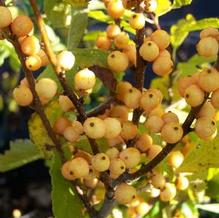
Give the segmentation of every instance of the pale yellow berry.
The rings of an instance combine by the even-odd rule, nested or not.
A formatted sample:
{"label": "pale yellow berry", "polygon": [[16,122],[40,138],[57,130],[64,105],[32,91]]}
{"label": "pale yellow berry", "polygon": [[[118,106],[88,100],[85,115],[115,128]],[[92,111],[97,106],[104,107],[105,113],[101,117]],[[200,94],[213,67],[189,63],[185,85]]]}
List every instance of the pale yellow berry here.
{"label": "pale yellow berry", "polygon": [[40,49],[41,49],[40,47],[40,43],[38,39],[34,36],[27,36],[21,43],[21,49],[24,54],[29,56],[39,53]]}
{"label": "pale yellow berry", "polygon": [[164,76],[168,75],[172,72],[173,68],[173,62],[170,58],[165,56],[160,56],[162,57],[158,57],[154,62],[152,66],[153,72],[159,76]]}
{"label": "pale yellow berry", "polygon": [[28,70],[29,69],[31,71],[35,71],[39,69],[42,65],[41,58],[37,55],[34,55],[27,57],[25,61],[25,64]]}
{"label": "pale yellow berry", "polygon": [[116,118],[121,122],[129,121],[128,120],[129,109],[125,106],[121,105],[117,105],[113,107],[110,112],[110,116]]}
{"label": "pale yellow berry", "polygon": [[162,147],[159,145],[153,145],[149,147],[146,153],[147,153],[147,156],[149,160],[151,160],[155,158],[162,150]]}
{"label": "pale yellow berry", "polygon": [[215,107],[213,108],[219,109],[219,89],[218,89],[212,93],[211,100],[211,104]]}
{"label": "pale yellow berry", "polygon": [[60,67],[64,70],[67,71],[71,70],[73,67],[75,63],[75,57],[72,52],[68,51],[64,51],[60,52],[57,56],[57,62],[59,66]]}
{"label": "pale yellow berry", "polygon": [[74,142],[78,140],[80,137],[80,136],[76,130],[71,126],[67,126],[69,127],[65,128],[64,133],[63,131],[64,138],[70,142]]}
{"label": "pale yellow berry", "polygon": [[200,38],[202,39],[208,37],[212,37],[216,38],[219,34],[219,33],[218,29],[210,27],[208,28],[207,28],[201,31],[200,34]]}
{"label": "pale yellow berry", "polygon": [[124,49],[128,44],[129,40],[129,35],[127,33],[123,32],[120,33],[115,37],[114,42],[115,46],[120,49]]}
{"label": "pale yellow berry", "polygon": [[72,122],[71,125],[74,129],[75,131],[76,132],[80,135],[82,135],[84,131],[83,125],[78,121],[77,122],[76,120]]}
{"label": "pale yellow berry", "polygon": [[206,101],[198,113],[196,117],[198,118],[203,117],[207,117],[213,119],[216,115],[216,111],[214,107],[211,103],[210,101]]}
{"label": "pale yellow berry", "polygon": [[130,25],[133,29],[139,30],[143,28],[144,28],[145,24],[145,18],[143,14],[144,13],[136,13],[132,15],[129,21]]}
{"label": "pale yellow berry", "polygon": [[171,59],[171,55],[169,51],[165,49],[163,50],[161,50],[159,54],[159,57],[166,57]]}
{"label": "pale yellow berry", "polygon": [[135,138],[135,137],[137,134],[137,126],[130,121],[125,121],[127,122],[122,123],[122,129],[121,134],[122,138],[126,140],[130,140],[134,138]]}
{"label": "pale yellow berry", "polygon": [[154,172],[151,178],[151,182],[154,187],[160,189],[162,189],[165,185],[166,181],[164,176],[160,173],[156,172]]}
{"label": "pale yellow berry", "polygon": [[151,40],[155,42],[158,46],[160,50],[164,50],[165,49],[169,46],[170,42],[170,35],[164,30],[156,30],[156,31],[152,33],[150,37],[151,37]]}
{"label": "pale yellow berry", "polygon": [[136,67],[136,63],[137,55],[136,46],[132,44],[131,45],[127,45],[123,50],[123,51],[127,56],[131,64],[135,65]]}
{"label": "pale yellow berry", "polygon": [[113,39],[118,35],[120,34],[121,30],[119,26],[115,24],[112,24],[108,26],[106,30],[106,32],[107,36],[111,39]]}
{"label": "pale yellow berry", "polygon": [[71,124],[71,122],[67,119],[65,117],[62,117],[58,118],[55,122],[53,126],[53,128],[55,132],[56,133],[62,135],[63,135],[64,132],[66,128],[70,126]]}
{"label": "pale yellow berry", "polygon": [[114,118],[106,118],[105,120],[104,118],[105,128],[105,133],[104,137],[110,139],[115,138],[119,136],[121,132],[121,125],[118,119]]}
{"label": "pale yellow berry", "polygon": [[179,122],[179,120],[178,116],[174,113],[170,111],[168,111],[168,112],[163,114],[162,117],[162,118],[165,124],[166,123],[175,122],[175,123]]}
{"label": "pale yellow berry", "polygon": [[197,49],[198,54],[205,57],[212,57],[217,55],[219,50],[219,46],[217,40],[215,38],[211,37],[205,37],[207,38],[202,38],[199,42],[196,47]]}
{"label": "pale yellow berry", "polygon": [[179,151],[173,151],[168,155],[167,160],[167,162],[171,167],[176,168],[180,167],[181,163],[182,164],[184,160],[184,155]]}
{"label": "pale yellow berry", "polygon": [[195,84],[193,78],[190,76],[184,76],[186,77],[181,77],[178,81],[177,87],[178,87],[179,94],[180,94],[183,98],[185,94],[185,90],[190,86],[194,84]]}
{"label": "pale yellow berry", "polygon": [[136,88],[133,87],[131,88],[125,93],[123,101],[124,103],[128,108],[135,109],[139,107],[140,100],[141,96],[141,92]]}
{"label": "pale yellow berry", "polygon": [[62,95],[60,95],[58,100],[59,102],[60,107],[61,107],[64,112],[67,112],[74,109],[75,107],[71,100],[70,100],[68,96]]}
{"label": "pale yellow berry", "polygon": [[18,87],[13,90],[13,97],[18,105],[23,106],[27,106],[31,104],[33,100],[33,96],[31,91],[28,87],[22,86]]}
{"label": "pale yellow berry", "polygon": [[12,16],[10,11],[7,7],[1,6],[0,7],[0,13],[1,17],[0,22],[0,28],[4,28],[9,26],[11,24],[12,20]]}
{"label": "pale yellow berry", "polygon": [[110,160],[108,156],[106,154],[102,153],[100,153],[96,154],[96,155],[92,157],[92,165],[95,170],[99,172],[103,172],[108,170],[110,165]]}
{"label": "pale yellow berry", "polygon": [[166,187],[162,190],[161,191],[160,196],[160,200],[166,202],[173,200],[176,195],[176,188],[174,184],[170,183],[166,183],[165,186]]}
{"label": "pale yellow berry", "polygon": [[117,148],[113,147],[114,148],[110,148],[106,151],[106,155],[111,159],[117,158],[119,155],[119,150]]}
{"label": "pale yellow berry", "polygon": [[176,180],[176,188],[181,191],[186,190],[189,186],[189,181],[187,177],[180,175]]}
{"label": "pale yellow berry", "polygon": [[101,49],[102,50],[109,50],[111,46],[111,41],[108,37],[104,36],[98,36],[98,38],[96,40],[96,44],[97,48]]}
{"label": "pale yellow berry", "polygon": [[116,0],[118,1],[110,1],[107,5],[107,11],[110,16],[115,19],[117,19],[124,15],[125,10],[124,8],[121,0]]}
{"label": "pale yellow berry", "polygon": [[148,41],[144,42],[140,48],[139,52],[142,58],[146,61],[151,62],[155,60],[159,55],[159,48],[155,42],[151,41]]}
{"label": "pale yellow berry", "polygon": [[132,86],[129,82],[123,81],[119,82],[118,82],[116,89],[117,97],[120,101],[123,101],[125,95],[131,88],[132,90]]}
{"label": "pale yellow berry", "polygon": [[145,123],[145,127],[152,133],[159,133],[161,130],[164,124],[164,122],[162,118],[158,116],[151,116],[149,117],[148,117]]}
{"label": "pale yellow berry", "polygon": [[110,161],[110,165],[109,169],[111,174],[116,175],[118,177],[125,172],[126,168],[126,166],[123,160],[119,158],[115,158]]}
{"label": "pale yellow berry", "polygon": [[47,66],[50,62],[47,55],[44,50],[41,49],[37,54],[40,58],[41,60],[41,66]]}
{"label": "pale yellow berry", "polygon": [[151,136],[145,133],[144,133],[140,135],[137,140],[135,144],[136,147],[142,152],[146,152],[151,145],[152,147],[153,140]]}

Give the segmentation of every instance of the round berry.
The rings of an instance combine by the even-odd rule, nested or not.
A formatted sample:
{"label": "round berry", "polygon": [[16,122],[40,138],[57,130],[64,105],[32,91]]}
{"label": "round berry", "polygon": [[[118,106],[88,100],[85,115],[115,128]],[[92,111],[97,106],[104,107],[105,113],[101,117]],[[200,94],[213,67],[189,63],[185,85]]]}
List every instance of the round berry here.
{"label": "round berry", "polygon": [[115,19],[117,19],[124,15],[125,10],[124,8],[121,0],[117,0],[115,1],[110,1],[107,6],[107,11],[110,16]]}
{"label": "round berry", "polygon": [[111,160],[109,169],[111,174],[116,175],[118,177],[125,172],[126,168],[126,166],[124,162],[124,161],[119,158],[115,158]]}
{"label": "round berry", "polygon": [[131,89],[132,89],[132,86],[129,82],[123,81],[120,82],[119,81],[116,88],[117,98],[121,101],[125,100],[124,99],[125,94]]}
{"label": "round berry", "polygon": [[144,28],[145,24],[145,18],[143,14],[144,13],[136,13],[132,15],[129,21],[130,25],[133,29],[139,30],[143,28]]}
{"label": "round berry", "polygon": [[110,139],[115,138],[119,136],[121,132],[121,125],[118,119],[114,118],[106,118],[104,121],[106,129],[105,127],[105,133],[104,137]]}
{"label": "round berry", "polygon": [[137,193],[135,188],[130,185],[124,183],[117,186],[115,193],[115,197],[116,201],[120,204],[126,204],[131,203],[131,201],[135,199],[137,197]]}
{"label": "round berry", "polygon": [[170,35],[164,30],[156,30],[156,31],[152,33],[150,37],[151,37],[152,41],[154,41],[158,46],[160,50],[163,50],[167,48],[170,44]]}
{"label": "round berry", "polygon": [[190,76],[184,76],[186,77],[181,77],[178,81],[178,85],[177,85],[179,93],[183,98],[185,94],[185,90],[190,86],[194,84],[194,81],[192,77]]}
{"label": "round berry", "polygon": [[96,44],[97,48],[101,49],[102,50],[109,50],[111,46],[111,41],[108,37],[104,36],[99,36],[96,40]]}
{"label": "round berry", "polygon": [[168,75],[172,72],[173,68],[173,62],[169,57],[161,56],[162,57],[158,57],[154,62],[152,66],[153,72],[159,76],[164,76]]}
{"label": "round berry", "polygon": [[77,134],[82,135],[84,133],[84,129],[82,124],[78,121],[75,120],[75,122],[74,120],[71,124],[71,125],[74,129],[76,133],[77,131]]}
{"label": "round berry", "polygon": [[136,148],[137,148],[142,152],[146,152],[148,149],[149,148],[152,146],[153,140],[151,136],[145,133],[144,133],[140,135],[137,140],[135,144]]}
{"label": "round berry", "polygon": [[134,138],[135,138],[135,137],[137,134],[137,126],[130,121],[125,121],[127,122],[122,123],[122,129],[121,134],[122,138],[126,140],[130,140]]}
{"label": "round berry", "polygon": [[21,49],[24,54],[30,56],[36,54],[40,51],[40,43],[38,39],[34,36],[29,36],[27,37],[22,41],[21,45]]}
{"label": "round berry", "polygon": [[33,96],[31,91],[28,87],[22,86],[15,88],[13,92],[13,97],[18,105],[23,106],[27,106],[31,104],[33,100]]}
{"label": "round berry", "polygon": [[82,70],[81,70],[75,74],[74,81],[75,85],[75,89],[78,90],[85,90],[92,89],[95,85],[96,81],[96,77],[93,71],[92,71],[87,68],[86,68]]}
{"label": "round berry", "polygon": [[93,139],[96,139],[104,137],[106,129],[104,121],[99,118],[95,117],[91,117],[91,118],[86,119],[86,122],[85,120],[83,127],[84,125],[84,131],[87,136]]}
{"label": "round berry", "polygon": [[12,16],[10,11],[7,7],[1,6],[0,7],[0,11],[1,17],[0,24],[0,28],[4,28],[9,26],[11,24],[12,20]]}
{"label": "round berry", "polygon": [[218,29],[210,27],[208,28],[207,28],[201,31],[200,34],[200,38],[202,39],[208,37],[212,37],[216,38],[219,34],[219,33]]}
{"label": "round berry", "polygon": [[123,122],[128,121],[129,109],[125,106],[121,105],[117,105],[113,107],[110,112],[110,116],[116,118],[121,122]]}
{"label": "round berry", "polygon": [[153,160],[162,150],[162,147],[159,145],[154,145],[150,146],[146,152],[147,154],[147,156],[149,160]]}
{"label": "round berry", "polygon": [[75,57],[72,52],[68,51],[64,51],[60,52],[57,56],[57,62],[59,66],[60,67],[64,70],[67,71],[71,70],[73,67],[75,63]]}
{"label": "round berry", "polygon": [[70,126],[69,125],[66,129],[65,127],[64,133],[63,131],[64,138],[70,142],[74,142],[78,140],[80,137],[80,136],[77,132],[74,127]]}
{"label": "round berry", "polygon": [[136,66],[136,61],[137,57],[136,52],[137,54],[136,47],[136,46],[132,44],[131,45],[127,45],[123,50],[123,51],[127,56],[131,64],[134,64],[132,65]]}
{"label": "round berry", "polygon": [[180,175],[176,180],[176,188],[181,191],[182,191],[187,189],[189,185],[189,181],[187,177]]}
{"label": "round berry", "polygon": [[162,118],[158,116],[152,116],[148,117],[148,118],[145,123],[145,127],[152,133],[159,133],[161,130],[164,124],[164,122]]}
{"label": "round berry", "polygon": [[71,122],[67,119],[63,117],[61,117],[57,119],[54,124],[53,128],[55,133],[62,135],[63,135],[64,132],[66,128],[70,126],[71,124]]}
{"label": "round berry", "polygon": [[141,92],[136,88],[133,87],[129,89],[124,96],[123,103],[124,101],[124,103],[128,108],[135,109],[139,107],[139,104],[141,96]]}
{"label": "round berry", "polygon": [[47,55],[44,50],[41,49],[38,54],[37,52],[37,55],[40,57],[41,61],[41,66],[47,66],[50,62]]}
{"label": "round berry", "polygon": [[211,100],[211,104],[212,104],[214,108],[219,109],[219,89],[218,89],[212,93]]}
{"label": "round berry", "polygon": [[198,118],[203,117],[205,117],[213,119],[216,115],[216,111],[214,107],[211,103],[210,101],[206,101],[200,110],[196,117]]}
{"label": "round berry", "polygon": [[31,71],[35,71],[39,69],[42,65],[41,65],[42,63],[40,57],[37,55],[34,55],[27,57],[25,61],[25,64],[28,70],[29,69]]}
{"label": "round berry", "polygon": [[178,116],[174,113],[170,111],[168,111],[168,112],[163,114],[162,117],[163,121],[165,122],[163,123],[168,123],[173,122],[178,123],[179,121]]}
{"label": "round berry", "polygon": [[123,49],[128,45],[129,39],[129,35],[127,33],[123,32],[122,32],[116,36],[114,40],[114,43],[117,48]]}
{"label": "round berry", "polygon": [[106,30],[107,37],[111,39],[113,39],[118,35],[120,34],[121,30],[119,26],[115,24],[112,24],[108,26]]}
{"label": "round berry", "polygon": [[139,52],[142,58],[146,61],[151,62],[155,60],[159,55],[159,48],[155,42],[151,41],[148,41],[144,42],[140,48]]}
{"label": "round berry", "polygon": [[129,60],[127,56],[127,55],[122,52],[118,51],[115,51],[110,54],[109,55],[107,59],[107,62],[109,67],[113,72],[118,73],[123,72],[127,69],[129,64]]}
{"label": "round berry", "polygon": [[165,185],[166,181],[164,176],[160,173],[154,172],[151,178],[151,182],[154,187],[160,189],[162,189]]}
{"label": "round berry", "polygon": [[161,50],[159,54],[159,57],[166,57],[171,59],[171,55],[169,51],[165,49],[163,50]]}
{"label": "round berry", "polygon": [[99,172],[103,172],[108,170],[110,165],[110,160],[108,156],[106,154],[102,153],[100,153],[96,154],[96,155],[92,157],[92,165],[95,170]]}
{"label": "round berry", "polygon": [[184,159],[184,155],[179,151],[173,151],[168,155],[167,160],[167,161],[169,165],[170,166],[174,168],[177,168],[183,163]]}
{"label": "round berry", "polygon": [[118,158],[119,154],[119,150],[117,148],[113,147],[114,148],[110,148],[106,151],[106,155],[111,159]]}
{"label": "round berry", "polygon": [[174,184],[170,183],[166,183],[165,186],[166,187],[162,190],[161,191],[160,196],[160,200],[164,202],[167,202],[173,200],[176,195],[176,188]]}
{"label": "round berry", "polygon": [[58,100],[59,102],[60,107],[61,107],[64,112],[67,112],[75,108],[74,104],[72,102],[69,98],[69,97],[64,95],[60,95]]}

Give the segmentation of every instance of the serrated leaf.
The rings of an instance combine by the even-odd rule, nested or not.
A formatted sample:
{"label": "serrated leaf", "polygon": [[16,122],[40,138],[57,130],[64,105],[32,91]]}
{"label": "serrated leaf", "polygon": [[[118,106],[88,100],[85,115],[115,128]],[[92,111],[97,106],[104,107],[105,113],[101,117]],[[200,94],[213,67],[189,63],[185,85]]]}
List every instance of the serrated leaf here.
{"label": "serrated leaf", "polygon": [[219,28],[219,19],[217,18],[208,18],[202,19],[197,21],[191,14],[187,15],[185,19],[180,20],[177,24],[172,26],[171,29],[171,42],[173,46],[175,49],[179,47],[183,42],[188,35],[190,33],[188,32],[200,30],[210,27],[217,28]]}
{"label": "serrated leaf", "polygon": [[[219,137],[219,133],[213,140],[209,141],[204,141],[198,138],[194,133],[189,134],[193,136],[195,140],[193,141],[192,139],[192,143],[195,145],[188,154],[187,154],[183,163],[177,170],[177,172],[193,172],[193,173],[197,172],[206,171],[210,168],[219,168],[219,158],[218,160],[219,152],[219,143],[218,145]],[[219,127],[219,124],[217,124],[217,127]]]}
{"label": "serrated leaf", "polygon": [[173,8],[179,8],[183,6],[190,5],[192,2],[192,0],[174,0],[173,4]]}
{"label": "serrated leaf", "polygon": [[69,30],[67,42],[67,46],[68,50],[72,50],[74,48],[78,47],[78,46],[80,42],[83,37],[85,31],[87,27],[88,21],[88,19],[87,12],[86,12],[83,10],[73,10],[72,8],[71,19],[71,24]]}
{"label": "serrated leaf", "polygon": [[64,178],[61,174],[61,169],[60,171],[62,164],[60,158],[56,153],[54,157],[52,166],[50,170],[51,179],[52,185],[52,207],[55,218],[82,218],[85,216],[82,214],[83,206],[79,199],[74,193],[73,187],[72,186],[70,182],[64,179]]}
{"label": "serrated leaf", "polygon": [[4,154],[0,154],[0,172],[2,173],[7,171],[12,170],[42,158],[43,156],[42,154],[37,148],[30,140],[25,140],[21,139],[19,140],[11,141],[10,144],[10,149],[5,152]]}

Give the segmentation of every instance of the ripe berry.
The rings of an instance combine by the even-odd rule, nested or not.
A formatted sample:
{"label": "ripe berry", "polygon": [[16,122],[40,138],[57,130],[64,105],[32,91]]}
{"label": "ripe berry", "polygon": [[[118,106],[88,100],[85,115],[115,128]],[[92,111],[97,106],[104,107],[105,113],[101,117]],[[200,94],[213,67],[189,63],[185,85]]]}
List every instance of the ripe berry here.
{"label": "ripe berry", "polygon": [[183,98],[185,94],[185,90],[190,86],[194,84],[194,81],[192,77],[190,76],[184,76],[186,77],[181,77],[178,81],[178,85],[177,85],[179,93]]}
{"label": "ripe berry", "polygon": [[179,151],[173,151],[168,155],[167,160],[168,163],[171,167],[176,168],[177,168],[183,163],[184,159],[184,155]]}
{"label": "ripe berry", "polygon": [[107,139],[107,144],[108,142],[109,147],[112,147],[120,145],[124,145],[124,141],[120,135],[119,137],[117,137],[113,139]]}
{"label": "ripe berry", "polygon": [[173,61],[168,57],[160,56],[162,57],[158,57],[154,62],[152,66],[153,72],[159,76],[164,76],[168,75],[172,72],[173,68]]}
{"label": "ripe berry", "polygon": [[106,154],[102,153],[100,153],[96,154],[96,155],[92,157],[92,165],[95,170],[99,172],[103,172],[108,170],[110,165],[110,160],[108,156]]}
{"label": "ripe berry", "polygon": [[128,121],[128,119],[129,109],[125,106],[121,105],[117,105],[113,107],[110,112],[110,116],[116,118],[121,122]]}
{"label": "ripe berry", "polygon": [[10,10],[6,7],[0,6],[0,11],[1,17],[0,24],[0,28],[4,28],[9,26],[11,24],[12,20],[12,16]]}
{"label": "ripe berry", "polygon": [[122,138],[126,140],[130,140],[134,138],[135,138],[135,137],[137,134],[137,126],[130,121],[125,121],[127,122],[122,123],[122,129],[121,134]]}
{"label": "ripe berry", "polygon": [[79,157],[77,157],[72,160],[66,162],[62,167],[62,174],[65,178],[69,180],[73,180],[77,178],[81,178],[87,176],[89,173],[89,165],[87,161],[83,158]]}
{"label": "ripe berry", "polygon": [[76,120],[72,122],[71,125],[74,129],[75,131],[76,132],[78,133],[76,134],[82,135],[84,131],[83,125],[78,121],[76,121]]}
{"label": "ripe berry", "polygon": [[115,193],[115,197],[116,201],[120,204],[127,204],[129,203],[136,198],[137,194],[136,190],[133,186],[123,183],[124,184],[120,184],[116,189]]}
{"label": "ripe berry", "polygon": [[71,70],[73,68],[75,61],[75,57],[72,52],[68,51],[64,51],[60,52],[57,56],[57,62],[59,66],[60,67],[64,70],[67,71]]}
{"label": "ripe berry", "polygon": [[109,50],[111,46],[111,41],[108,37],[104,36],[99,36],[96,40],[96,44],[97,48],[101,49],[102,50]]}
{"label": "ripe berry", "polygon": [[137,52],[136,50],[136,46],[131,44],[132,45],[127,45],[123,50],[123,51],[127,56],[131,64],[134,64],[132,65],[136,66],[136,55],[137,57],[136,52]]}
{"label": "ripe berry", "polygon": [[160,50],[164,50],[165,49],[169,46],[170,42],[170,36],[166,31],[162,30],[156,30],[156,31],[152,33],[150,37],[151,37],[152,41],[154,41],[158,46]]}
{"label": "ripe berry", "polygon": [[117,97],[120,101],[123,101],[125,95],[131,88],[132,90],[132,86],[129,82],[123,81],[119,82],[118,82],[116,89]]}
{"label": "ripe berry", "polygon": [[173,200],[176,195],[176,188],[174,184],[170,183],[166,183],[165,186],[166,187],[162,190],[161,191],[160,196],[160,200],[166,202]]}
{"label": "ripe berry", "polygon": [[204,100],[205,95],[203,91],[196,85],[192,85],[188,87],[185,91],[184,96],[186,101],[190,106],[195,107],[196,107],[202,104]]}
{"label": "ripe berry", "polygon": [[161,50],[159,54],[159,57],[166,57],[171,59],[171,55],[169,51],[165,49],[163,50]]}
{"label": "ripe berry", "polygon": [[37,93],[40,97],[44,97],[45,99],[49,99],[49,100],[53,98],[56,95],[58,87],[57,86],[56,82],[53,80],[49,78],[41,78],[43,79],[39,79],[36,83],[36,84],[35,88]]}
{"label": "ripe berry", "polygon": [[152,133],[159,133],[161,130],[164,124],[164,122],[162,118],[158,116],[152,116],[148,117],[148,118],[145,123],[145,127]]}
{"label": "ripe berry", "polygon": [[136,148],[137,148],[142,152],[146,152],[151,145],[152,147],[153,140],[151,136],[145,133],[141,134],[137,140],[137,142],[135,144]]}
{"label": "ripe berry", "polygon": [[63,117],[61,117],[57,119],[54,124],[53,128],[55,133],[62,135],[63,135],[65,129],[71,125],[71,122],[67,119]]}
{"label": "ripe berry", "polygon": [[211,104],[215,107],[213,108],[219,109],[219,89],[218,89],[212,93],[211,100]]}
{"label": "ripe berry", "polygon": [[178,116],[174,113],[170,111],[168,111],[168,112],[163,114],[162,117],[163,121],[166,123],[175,122],[175,123],[179,122]]}
{"label": "ripe berry", "polygon": [[159,48],[155,42],[151,41],[147,41],[145,42],[144,42],[140,48],[139,52],[142,58],[146,61],[151,62],[153,61],[158,57],[159,53]]}
{"label": "ripe berry", "polygon": [[110,53],[107,59],[107,64],[108,62],[109,67],[113,72],[118,73],[123,72],[127,69],[129,64],[129,60],[127,56],[127,55],[122,52],[118,51],[113,51],[115,52]]}
{"label": "ripe berry", "polygon": [[23,15],[19,15],[21,16],[16,17],[14,21],[13,21],[11,25],[11,29],[14,35],[17,35],[15,36],[20,37],[28,35],[33,29],[33,24],[31,20],[28,16]]}
{"label": "ripe berry", "polygon": [[70,142],[74,142],[78,140],[80,137],[80,136],[77,132],[74,127],[70,126],[69,125],[66,129],[65,127],[64,133],[63,131],[64,138]]}
{"label": "ripe berry", "polygon": [[78,90],[85,90],[92,89],[95,85],[96,81],[96,77],[93,71],[92,71],[87,68],[86,68],[82,70],[81,70],[75,74],[74,81],[75,85],[75,89]]}
{"label": "ripe berry", "polygon": [[176,188],[181,191],[186,190],[187,189],[189,185],[189,181],[187,177],[181,175],[177,178],[176,183]]}
{"label": "ripe berry", "polygon": [[209,140],[213,139],[216,135],[217,131],[217,127],[215,121],[209,118],[205,117],[200,117],[202,118],[197,119],[195,126],[195,131],[198,136],[202,139],[205,140]]}
{"label": "ripe berry", "polygon": [[125,172],[126,168],[126,166],[124,162],[124,161],[119,158],[115,158],[111,160],[109,170],[110,170],[110,174],[115,175],[117,176],[115,177],[118,177]]}
{"label": "ripe berry", "polygon": [[107,11],[110,16],[115,19],[117,19],[124,15],[125,10],[124,8],[121,0],[117,0],[115,1],[110,1],[107,6]]}
{"label": "ripe berry", "polygon": [[166,181],[164,176],[160,173],[156,172],[154,172],[151,178],[151,182],[154,187],[160,189],[162,189],[165,185]]}
{"label": "ripe berry", "polygon": [[198,118],[203,117],[205,117],[213,119],[216,115],[216,111],[214,107],[211,103],[210,101],[206,101],[200,110],[196,117]]}
{"label": "ripe berry", "polygon": [[29,84],[27,79],[26,78],[25,76],[20,82],[20,86],[24,86],[28,88],[29,88]]}
{"label": "ripe berry", "polygon": [[106,126],[105,130],[105,134],[104,137],[110,139],[115,138],[119,136],[122,128],[121,129],[121,125],[118,119],[114,118],[106,118],[105,120],[104,118],[105,128]]}
{"label": "ripe berry", "polygon": [[213,28],[209,27],[210,28],[207,28],[201,31],[200,34],[200,38],[202,39],[207,37],[211,37],[216,38],[219,34],[219,33],[218,29]]}
{"label": "ripe berry", "polygon": [[141,92],[136,88],[132,87],[132,88],[128,90],[124,96],[123,103],[124,101],[124,103],[128,108],[135,109],[139,107],[139,104],[141,96]]}
{"label": "ripe berry", "polygon": [[28,87],[22,86],[15,88],[13,92],[13,97],[18,105],[23,106],[27,106],[31,104],[33,100],[33,96],[31,91]]}
{"label": "ripe berry", "polygon": [[115,24],[112,24],[108,26],[106,30],[107,37],[111,39],[113,39],[118,35],[120,34],[121,30],[119,26]]}
{"label": "ripe berry", "polygon": [[197,49],[198,54],[205,57],[210,57],[215,56],[217,55],[219,50],[219,46],[217,40],[215,38],[211,37],[207,37],[202,39],[201,39],[197,45],[196,47]]}
{"label": "ripe berry", "polygon": [[40,57],[41,61],[41,66],[46,66],[50,63],[47,55],[44,50],[41,49],[38,54],[37,52],[37,55]]}
{"label": "ripe berry", "polygon": [[124,162],[127,168],[133,168],[137,166],[140,162],[141,158],[141,155],[138,149],[131,147],[129,148],[127,148],[121,152],[119,156]]}
{"label": "ripe berry", "polygon": [[149,89],[147,90],[143,93],[141,98],[140,101],[140,105],[144,110],[144,111],[148,113],[149,112],[155,108],[160,104],[161,104],[162,100],[162,94],[159,90],[155,89]]}
{"label": "ripe berry", "polygon": [[118,158],[119,154],[119,150],[117,148],[113,147],[114,148],[110,148],[106,151],[106,155],[111,159]]}
{"label": "ripe berry", "polygon": [[136,208],[136,210],[137,214],[141,216],[142,217],[147,214],[150,210],[151,208],[149,204],[145,202],[141,202]]}
{"label": "ripe berry", "polygon": [[129,35],[127,33],[123,32],[122,32],[116,36],[114,40],[114,43],[117,48],[123,49],[128,45],[129,39]]}
{"label": "ripe berry", "polygon": [[29,69],[31,71],[35,71],[39,69],[40,68],[42,63],[40,57],[37,55],[33,55],[28,57],[27,57],[25,61],[25,64],[28,70]]}
{"label": "ripe berry", "polygon": [[38,39],[34,36],[29,36],[27,37],[22,41],[21,45],[21,49],[24,54],[30,56],[36,54],[40,51],[40,43]]}
{"label": "ripe berry", "polygon": [[59,98],[59,104],[63,111],[66,112],[67,112],[75,108],[75,107],[72,102],[69,98],[69,97],[64,95],[60,95]]}
{"label": "ripe berry", "polygon": [[166,142],[172,144],[176,143],[180,141],[183,135],[183,130],[179,123],[175,122],[170,122],[172,123],[166,123],[163,127],[161,131],[161,138]]}
{"label": "ripe berry", "polygon": [[105,133],[105,127],[106,129],[104,121],[99,118],[95,117],[92,117],[87,119],[86,120],[83,125],[84,127],[84,131],[87,136],[93,139],[96,139],[104,137]]}
{"label": "ripe berry", "polygon": [[145,113],[149,116],[148,117],[156,115],[154,116],[160,116],[160,117],[164,114],[164,110],[162,105],[161,104],[159,105],[147,113]]}
{"label": "ripe berry", "polygon": [[199,79],[198,83],[201,88],[202,89],[207,92],[212,92],[218,89],[219,87],[219,72],[214,68],[208,68],[210,69],[206,69],[201,72],[199,76]]}
{"label": "ripe berry", "polygon": [[150,160],[154,159],[162,150],[162,147],[159,145],[153,145],[149,147],[146,153],[147,153],[147,158]]}
{"label": "ripe berry", "polygon": [[143,28],[144,28],[145,24],[145,18],[143,14],[144,13],[134,13],[136,14],[132,15],[129,21],[130,25],[133,29],[139,30]]}

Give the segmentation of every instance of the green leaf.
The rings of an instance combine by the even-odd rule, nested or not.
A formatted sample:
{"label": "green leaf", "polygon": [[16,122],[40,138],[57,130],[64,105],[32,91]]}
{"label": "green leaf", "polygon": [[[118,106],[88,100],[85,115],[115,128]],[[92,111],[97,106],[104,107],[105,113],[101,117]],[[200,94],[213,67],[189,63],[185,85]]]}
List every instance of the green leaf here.
{"label": "green leaf", "polygon": [[213,213],[219,214],[219,203],[216,203],[212,204],[198,204],[196,207],[199,209],[207,211]]}
{"label": "green leaf", "polygon": [[64,178],[61,174],[60,170],[62,165],[60,158],[56,153],[54,157],[52,166],[50,170],[51,179],[52,185],[52,207],[55,218],[83,218],[84,216],[82,213],[83,206],[80,201],[78,197],[74,194],[74,191],[70,182],[64,179]]}
{"label": "green leaf", "polygon": [[72,50],[74,48],[78,47],[78,46],[80,42],[83,37],[86,27],[87,29],[88,19],[87,12],[86,12],[83,10],[73,10],[72,8],[72,18],[70,27],[68,35],[67,44],[67,46],[68,50]]}
{"label": "green leaf", "polygon": [[172,9],[171,5],[171,1],[169,0],[157,0],[157,5],[158,5],[156,10],[155,12],[157,16],[161,16],[165,14],[171,10]]}
{"label": "green leaf", "polygon": [[89,11],[88,13],[88,17],[92,18],[98,21],[103,22],[109,23],[113,21],[111,17],[108,15],[106,15],[103,11],[97,10],[93,10],[95,11]]}
{"label": "green leaf", "polygon": [[152,208],[147,215],[146,215],[142,218],[156,218],[161,217],[161,206],[159,201],[156,201],[156,202]]}
{"label": "green leaf", "polygon": [[74,7],[74,8],[81,7],[86,7],[88,4],[88,0],[63,0],[63,2],[67,3]]}
{"label": "green leaf", "polygon": [[42,158],[43,155],[42,154],[33,143],[29,140],[17,140],[10,142],[10,149],[5,152],[5,153],[0,155],[0,171],[1,173],[18,168],[29,163],[37,160]]}
{"label": "green leaf", "polygon": [[[183,163],[178,169],[177,172],[194,172],[192,173],[198,172],[202,172],[206,171],[210,168],[219,168],[219,158],[218,160],[219,152],[219,143],[218,145],[219,138],[219,134],[212,140],[208,141],[204,141],[198,138],[195,134],[196,133],[191,133],[190,136],[191,140],[194,145],[190,152],[187,154]],[[219,124],[216,125],[219,127]]]}
{"label": "green leaf", "polygon": [[217,18],[208,18],[202,19],[197,21],[191,14],[188,14],[185,19],[180,20],[177,24],[172,26],[171,29],[171,42],[173,46],[175,49],[179,47],[183,42],[188,35],[190,33],[188,32],[200,30],[210,27],[217,28],[219,28],[219,19]]}
{"label": "green leaf", "polygon": [[173,5],[172,4],[173,8],[179,8],[183,6],[190,5],[192,2],[192,0],[174,0]]}
{"label": "green leaf", "polygon": [[84,36],[83,40],[86,41],[97,41],[95,40],[99,37],[97,36],[103,36],[106,34],[101,31],[90,31]]}

